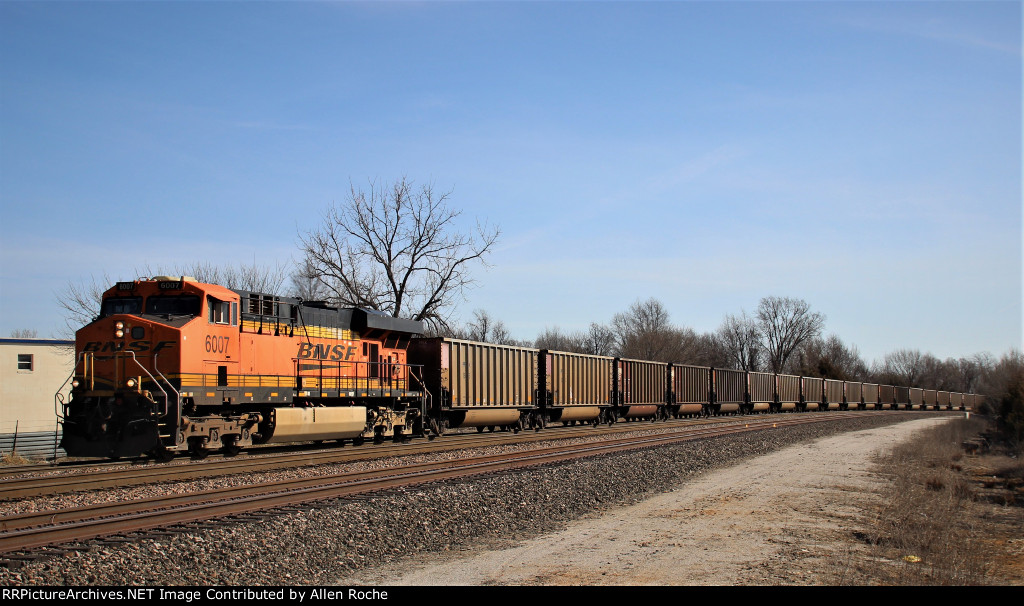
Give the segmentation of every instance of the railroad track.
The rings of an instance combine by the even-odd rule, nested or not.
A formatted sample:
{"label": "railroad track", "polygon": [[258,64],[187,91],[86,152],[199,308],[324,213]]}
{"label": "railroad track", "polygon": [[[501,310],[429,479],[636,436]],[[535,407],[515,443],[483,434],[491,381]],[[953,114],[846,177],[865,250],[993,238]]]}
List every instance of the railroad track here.
{"label": "railroad track", "polygon": [[[386,453],[372,444],[356,447],[322,447],[312,450],[277,452],[263,455],[256,451],[238,456],[195,462],[181,462],[162,464],[149,461],[127,467],[106,462],[76,469],[68,473],[52,473],[52,468],[33,467],[39,474],[0,480],[0,500],[10,500],[52,494],[60,494],[105,488],[135,486],[161,482],[207,478],[233,474],[292,469],[300,467],[349,463],[385,458],[424,454],[515,443],[540,442],[571,438],[592,438],[642,430],[656,431],[674,427],[713,424],[745,423],[753,417],[714,417],[703,419],[674,420],[663,423],[631,422],[593,428],[584,426],[552,427],[540,432],[523,431],[515,435],[509,432],[448,434],[435,441],[420,440],[399,444],[389,444]],[[34,466],[23,466],[18,469],[23,473]]]}
{"label": "railroad track", "polygon": [[668,427],[655,434],[626,437],[611,437],[598,441],[531,449],[524,452],[472,457],[447,461],[401,465],[379,470],[343,473],[309,478],[295,479],[124,502],[93,505],[71,509],[17,515],[0,518],[0,552],[5,554],[117,535],[165,528],[288,507],[435,482],[495,473],[611,453],[739,433],[811,423],[836,421],[862,415],[858,411],[824,416],[814,415],[756,418],[741,418],[740,422]]}

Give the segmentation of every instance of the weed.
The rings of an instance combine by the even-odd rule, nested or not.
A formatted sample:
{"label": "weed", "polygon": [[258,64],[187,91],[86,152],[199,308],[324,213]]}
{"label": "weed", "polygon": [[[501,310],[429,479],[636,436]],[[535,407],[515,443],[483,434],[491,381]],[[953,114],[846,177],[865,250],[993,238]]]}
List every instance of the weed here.
{"label": "weed", "polygon": [[28,464],[30,461],[16,452],[4,453],[0,454],[0,464],[5,465],[21,465]]}
{"label": "weed", "polygon": [[884,585],[953,585],[982,583],[987,566],[986,554],[974,533],[974,519],[970,510],[975,492],[961,474],[962,466],[954,463],[963,459],[964,446],[970,451],[981,450],[975,437],[985,428],[985,422],[976,418],[948,423],[934,429],[880,457],[876,463],[879,473],[890,480],[889,485],[882,489],[880,506],[869,526],[858,538],[869,546],[872,556],[867,564],[869,577]]}

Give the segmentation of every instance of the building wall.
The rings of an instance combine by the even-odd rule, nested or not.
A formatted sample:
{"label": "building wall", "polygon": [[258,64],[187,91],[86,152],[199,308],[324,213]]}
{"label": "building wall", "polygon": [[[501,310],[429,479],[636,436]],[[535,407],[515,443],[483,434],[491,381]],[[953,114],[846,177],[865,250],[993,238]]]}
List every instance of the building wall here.
{"label": "building wall", "polygon": [[[36,339],[0,339],[0,434],[13,434],[17,424],[18,433],[42,431],[52,432],[56,428],[55,394],[69,378],[73,368],[74,356],[73,342]],[[62,390],[66,401],[70,392],[70,382]]]}

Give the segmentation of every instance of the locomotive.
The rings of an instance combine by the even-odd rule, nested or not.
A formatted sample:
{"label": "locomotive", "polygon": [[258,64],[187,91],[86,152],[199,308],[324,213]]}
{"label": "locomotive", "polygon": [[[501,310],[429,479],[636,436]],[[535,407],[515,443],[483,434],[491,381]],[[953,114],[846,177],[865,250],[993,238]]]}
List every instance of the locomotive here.
{"label": "locomotive", "polygon": [[969,409],[980,403],[980,396],[847,381],[636,360],[469,341],[444,337],[423,338],[423,323],[358,308],[349,309],[197,282],[192,278],[164,276],[119,283],[104,293],[100,315],[76,334],[76,363],[70,401],[62,405],[63,447],[69,456],[102,457],[168,456],[186,450],[198,459],[219,448],[229,455],[254,444],[335,440],[360,442],[442,434],[449,428],[538,430],[550,423],[585,424],[717,414],[849,409]]}
{"label": "locomotive", "polygon": [[62,446],[70,456],[128,457],[149,454],[159,457],[185,450],[200,458],[217,447],[230,454],[253,444],[333,439],[378,440],[423,433],[425,394],[415,368],[407,363],[407,350],[412,336],[423,333],[422,323],[361,309],[338,309],[319,302],[309,302],[201,283],[191,278],[162,276],[118,283],[103,294],[100,316],[76,333],[76,361],[70,401],[62,407]]}

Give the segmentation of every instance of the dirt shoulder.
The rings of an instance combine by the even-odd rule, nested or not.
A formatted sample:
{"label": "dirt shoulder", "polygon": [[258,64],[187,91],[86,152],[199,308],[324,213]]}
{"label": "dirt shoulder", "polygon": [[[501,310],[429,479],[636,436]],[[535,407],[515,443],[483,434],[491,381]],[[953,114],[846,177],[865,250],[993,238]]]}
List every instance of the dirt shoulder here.
{"label": "dirt shoulder", "polygon": [[[926,428],[945,423],[949,419],[922,419],[873,429],[848,433],[791,447],[702,475],[674,490],[633,505],[591,516],[565,529],[514,544],[456,554],[421,556],[413,566],[408,562],[364,571],[340,581],[347,584],[429,585],[739,585],[872,583],[871,578],[854,577],[858,561],[877,557],[868,544],[857,540],[886,480],[873,470],[874,454],[888,450]],[[1022,540],[1010,538],[1009,549],[1024,554]]]}

